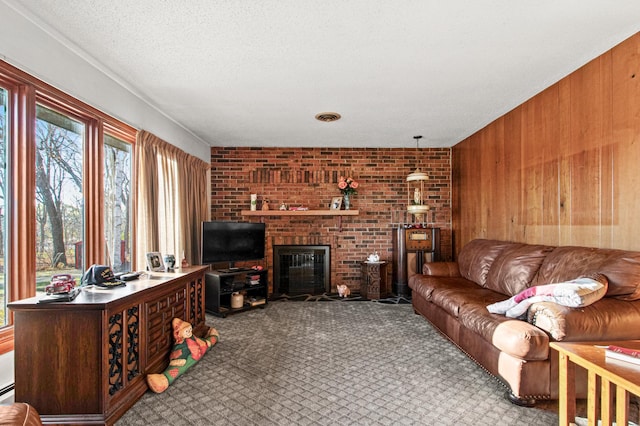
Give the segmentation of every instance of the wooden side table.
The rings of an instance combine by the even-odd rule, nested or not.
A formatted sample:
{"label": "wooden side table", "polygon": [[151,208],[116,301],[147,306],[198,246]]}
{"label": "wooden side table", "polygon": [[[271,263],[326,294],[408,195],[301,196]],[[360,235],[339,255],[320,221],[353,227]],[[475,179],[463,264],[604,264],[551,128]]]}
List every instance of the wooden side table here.
{"label": "wooden side table", "polygon": [[588,378],[587,413],[588,425],[598,425],[598,404],[600,408],[601,424],[610,426],[613,422],[614,409],[613,400],[615,394],[615,424],[620,425],[627,425],[628,419],[629,393],[640,395],[640,369],[638,365],[606,358],[604,350],[601,346],[612,344],[636,349],[640,349],[640,340],[619,342],[551,342],[550,347],[559,353],[559,424],[562,426],[574,424],[576,411],[575,400],[575,366],[579,365],[587,370]]}
{"label": "wooden side table", "polygon": [[388,296],[389,292],[387,274],[387,263],[383,261],[379,262],[363,262],[361,265],[361,278],[360,295],[366,299],[380,299]]}

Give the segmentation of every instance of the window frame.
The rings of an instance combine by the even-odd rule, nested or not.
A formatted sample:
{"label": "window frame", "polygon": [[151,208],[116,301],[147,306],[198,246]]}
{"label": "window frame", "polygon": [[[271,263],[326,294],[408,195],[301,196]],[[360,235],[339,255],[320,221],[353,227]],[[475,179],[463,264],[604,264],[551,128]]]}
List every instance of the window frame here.
{"label": "window frame", "polygon": [[[127,143],[131,144],[131,167],[130,184],[131,192],[129,205],[131,218],[130,231],[131,244],[130,253],[132,266],[135,266],[136,252],[136,227],[137,197],[135,191],[137,187],[137,180],[135,170],[136,164],[135,157],[136,151],[135,149],[137,132],[133,132],[127,131],[128,126],[122,127],[118,121],[113,122],[104,122],[101,137],[102,140],[100,145],[102,154],[101,167],[104,168],[104,135],[106,134]],[[104,189],[104,173],[101,173],[101,188]],[[104,206],[104,192],[101,191],[102,195],[101,206]],[[104,214],[100,217],[104,225]],[[104,239],[104,226],[102,234]]]}
{"label": "window frame", "polygon": [[[7,191],[9,200],[6,235],[7,241],[5,276],[9,302],[35,296],[36,268],[35,225],[35,140],[36,104],[50,108],[85,123],[85,139],[83,149],[84,239],[84,257],[86,264],[103,263],[105,256],[103,203],[104,134],[108,133],[132,145],[132,188],[135,188],[135,145],[137,130],[5,62],[0,59],[0,85],[8,91],[7,103],[9,113],[7,146],[8,166],[8,183]],[[0,355],[13,350],[13,312],[9,309],[7,313],[7,325],[0,328]],[[136,230],[132,225],[132,250],[135,250]],[[131,214],[135,217],[136,202],[134,197]]]}

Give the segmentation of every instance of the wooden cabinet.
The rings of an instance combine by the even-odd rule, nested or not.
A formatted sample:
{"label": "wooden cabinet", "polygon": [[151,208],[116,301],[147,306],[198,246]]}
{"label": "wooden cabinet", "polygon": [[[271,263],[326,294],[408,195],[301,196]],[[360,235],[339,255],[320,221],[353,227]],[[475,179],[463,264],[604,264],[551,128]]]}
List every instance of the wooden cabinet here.
{"label": "wooden cabinet", "polygon": [[85,288],[74,301],[40,304],[37,297],[8,304],[15,314],[15,400],[32,404],[40,414],[44,423],[112,424],[147,391],[145,374],[162,372],[168,364],[170,350],[173,344],[171,321],[175,316],[192,323],[196,335],[203,335],[207,328],[205,324],[205,294],[204,275],[208,267],[200,266],[180,270],[174,273],[155,273],[149,278],[128,282],[126,286],[112,289]]}
{"label": "wooden cabinet", "polygon": [[360,295],[366,299],[380,299],[389,296],[389,289],[387,275],[387,262],[363,262],[361,265],[361,280]]}
{"label": "wooden cabinet", "polygon": [[427,262],[433,262],[442,260],[441,249],[441,245],[440,228],[415,227],[412,223],[400,223],[393,231],[393,277],[392,292],[399,296],[406,297],[410,297],[411,291],[408,286],[409,279],[414,275],[422,273],[423,265]]}

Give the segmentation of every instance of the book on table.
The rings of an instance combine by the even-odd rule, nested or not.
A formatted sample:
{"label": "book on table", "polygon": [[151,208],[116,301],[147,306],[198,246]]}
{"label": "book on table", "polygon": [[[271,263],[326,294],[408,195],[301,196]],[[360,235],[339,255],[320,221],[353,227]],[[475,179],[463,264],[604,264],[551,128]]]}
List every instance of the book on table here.
{"label": "book on table", "polygon": [[610,345],[605,347],[605,356],[611,358],[628,362],[640,365],[640,350],[629,348],[624,347],[616,345]]}

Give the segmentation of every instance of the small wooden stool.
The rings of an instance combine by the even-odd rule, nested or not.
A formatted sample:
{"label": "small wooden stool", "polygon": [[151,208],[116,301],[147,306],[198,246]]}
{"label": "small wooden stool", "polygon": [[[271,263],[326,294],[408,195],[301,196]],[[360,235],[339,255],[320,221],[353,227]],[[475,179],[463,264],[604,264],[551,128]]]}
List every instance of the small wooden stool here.
{"label": "small wooden stool", "polygon": [[40,417],[37,411],[33,407],[26,403],[14,403],[10,405],[0,405],[0,425],[13,425],[36,426],[40,426],[42,425]]}

